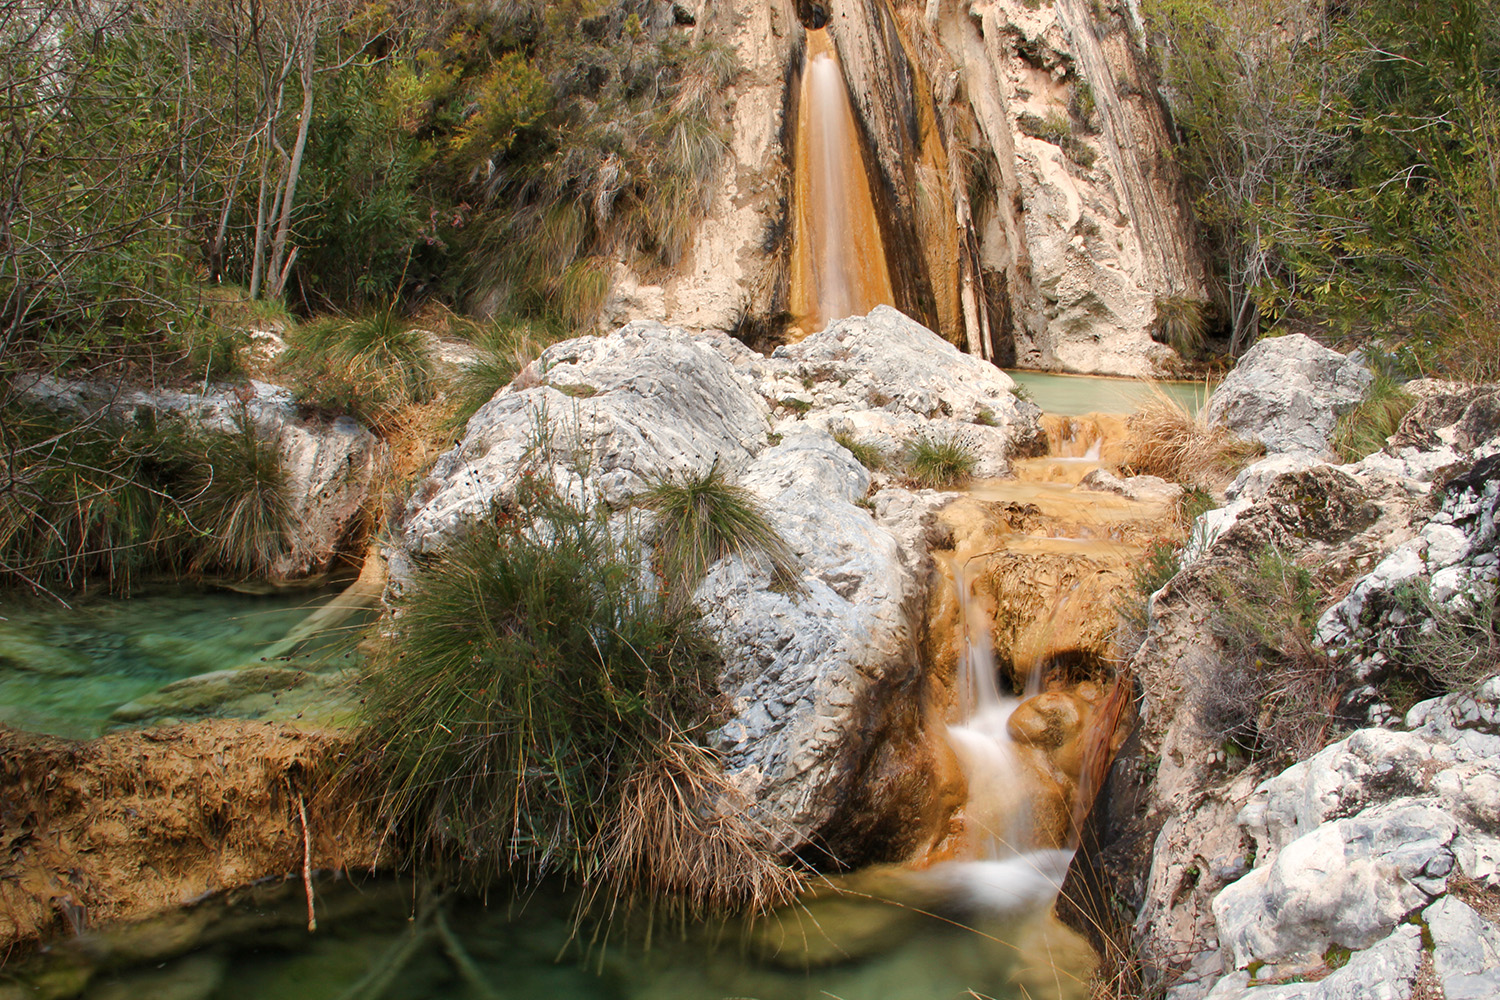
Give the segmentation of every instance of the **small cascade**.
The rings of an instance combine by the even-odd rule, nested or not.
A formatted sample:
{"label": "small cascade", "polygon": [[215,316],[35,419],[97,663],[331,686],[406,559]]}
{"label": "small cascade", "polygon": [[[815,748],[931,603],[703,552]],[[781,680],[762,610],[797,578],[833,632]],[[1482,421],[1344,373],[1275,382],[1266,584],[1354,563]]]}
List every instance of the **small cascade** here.
{"label": "small cascade", "polygon": [[947,727],[948,741],[958,759],[969,787],[965,816],[969,837],[969,855],[988,860],[1012,856],[1030,842],[1029,819],[1029,790],[1008,724],[1021,699],[999,695],[989,622],[993,614],[973,598],[965,563],[953,562],[952,567],[959,598],[962,635],[958,681],[958,719]]}
{"label": "small cascade", "polygon": [[808,30],[797,129],[795,184],[795,227],[792,272],[791,310],[804,336],[819,331],[835,319],[864,314],[877,305],[895,303],[891,279],[861,147],[860,136],[837,55],[825,30]]}

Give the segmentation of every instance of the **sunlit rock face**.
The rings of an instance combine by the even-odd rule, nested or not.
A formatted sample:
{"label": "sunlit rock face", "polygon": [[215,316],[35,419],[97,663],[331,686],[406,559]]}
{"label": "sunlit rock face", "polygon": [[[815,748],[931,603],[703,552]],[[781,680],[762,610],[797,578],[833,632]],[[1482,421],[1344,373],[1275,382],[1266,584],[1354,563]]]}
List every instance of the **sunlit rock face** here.
{"label": "sunlit rock face", "polygon": [[801,334],[827,319],[809,320],[796,301],[795,222],[832,211],[816,204],[804,177],[811,116],[803,89],[817,48],[832,42],[864,146],[864,169],[889,270],[890,302],[978,356],[1024,367],[1130,375],[1161,374],[1175,365],[1175,354],[1151,338],[1164,297],[1206,301],[1205,267],[1170,157],[1167,124],[1143,66],[1139,28],[1130,13],[1078,0],[915,3],[843,0],[826,4],[826,27],[810,32],[794,4],[734,2],[705,6],[693,33],[734,47],[745,69],[732,86],[731,159],[689,254],[669,275],[642,276],[621,261],[606,323],[649,317],[690,327],[746,330],[745,317],[776,325],[801,316]]}

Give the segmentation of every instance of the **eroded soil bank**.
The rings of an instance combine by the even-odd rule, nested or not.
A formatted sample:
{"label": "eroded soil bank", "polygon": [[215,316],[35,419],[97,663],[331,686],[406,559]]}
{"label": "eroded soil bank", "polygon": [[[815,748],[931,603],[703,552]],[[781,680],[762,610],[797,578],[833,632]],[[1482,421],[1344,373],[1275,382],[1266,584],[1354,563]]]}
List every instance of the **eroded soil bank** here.
{"label": "eroded soil bank", "polygon": [[88,741],[69,741],[0,728],[0,958],[19,958],[41,941],[112,922],[136,919],[228,889],[270,879],[302,878],[305,844],[300,805],[306,812],[310,868],[373,868],[379,846],[368,812],[336,790],[346,736],[254,721],[216,720],[144,731],[116,733]]}

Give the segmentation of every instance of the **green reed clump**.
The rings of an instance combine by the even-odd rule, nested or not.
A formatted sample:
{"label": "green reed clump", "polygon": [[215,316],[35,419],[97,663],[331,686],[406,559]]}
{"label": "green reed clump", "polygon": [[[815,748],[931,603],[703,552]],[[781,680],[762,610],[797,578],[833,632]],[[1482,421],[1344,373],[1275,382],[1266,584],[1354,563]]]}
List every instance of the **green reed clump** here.
{"label": "green reed clump", "polygon": [[657,482],[635,500],[637,505],[655,513],[657,568],[666,584],[670,603],[683,606],[713,563],[732,554],[747,558],[757,554],[768,560],[777,584],[791,585],[800,573],[797,557],[767,517],[755,495],[745,488],[729,482],[716,461],[705,473]]}
{"label": "green reed clump", "polygon": [[144,578],[208,572],[247,576],[263,571],[286,549],[292,522],[286,477],[276,444],[262,436],[242,410],[230,431],[207,431],[174,416],[145,413],[127,421],[106,414],[70,415],[15,404],[7,408],[0,429],[5,445],[0,465],[0,584],[50,591],[101,585],[112,592],[127,593]]}
{"label": "green reed clump", "polygon": [[867,441],[862,441],[856,438],[851,430],[834,431],[833,437],[836,443],[850,452],[855,459],[869,471],[879,471],[886,466],[886,457],[879,447]]}
{"label": "green reed clump", "polygon": [[436,369],[423,332],[406,321],[392,307],[360,317],[322,319],[297,328],[287,335],[287,348],[280,362],[293,383],[300,401],[322,409],[346,413],[380,430],[388,430],[399,413],[410,405],[426,403],[436,395],[439,387]]}
{"label": "green reed clump", "polygon": [[971,479],[978,464],[978,456],[973,445],[956,434],[942,435],[924,433],[908,442],[905,450],[904,461],[907,474],[921,486],[926,488],[941,489],[959,486]]}
{"label": "green reed clump", "polygon": [[511,866],[533,876],[559,871],[587,882],[599,876],[625,778],[662,758],[679,741],[703,734],[713,720],[714,680],[720,657],[689,607],[668,605],[640,574],[636,557],[614,537],[601,513],[569,504],[528,479],[510,510],[498,510],[413,579],[398,605],[390,641],[366,674],[369,766],[381,788],[380,811],[397,840],[410,844],[418,857],[445,860],[480,878]]}
{"label": "green reed clump", "polygon": [[1362,401],[1338,419],[1331,442],[1333,449],[1345,462],[1356,462],[1384,447],[1386,439],[1397,430],[1402,420],[1415,402],[1414,398],[1402,389],[1401,384],[1392,373],[1382,368],[1375,368],[1371,382]]}
{"label": "green reed clump", "polygon": [[471,339],[477,355],[475,359],[463,365],[455,379],[452,389],[453,412],[450,422],[455,426],[461,426],[501,389],[510,384],[523,369],[549,346],[568,336],[562,327],[539,322],[496,322],[476,332]]}

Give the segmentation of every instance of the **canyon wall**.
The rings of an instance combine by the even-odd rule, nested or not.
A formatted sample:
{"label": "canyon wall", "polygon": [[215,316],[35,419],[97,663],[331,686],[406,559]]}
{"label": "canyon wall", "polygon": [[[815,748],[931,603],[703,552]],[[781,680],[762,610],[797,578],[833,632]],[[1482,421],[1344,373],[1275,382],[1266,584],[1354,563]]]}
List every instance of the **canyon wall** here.
{"label": "canyon wall", "polygon": [[1001,364],[1052,370],[1133,375],[1167,374],[1177,362],[1173,351],[1151,339],[1164,298],[1207,299],[1206,269],[1171,156],[1167,121],[1146,63],[1138,17],[1123,3],[1021,0],[827,0],[753,4],[745,0],[702,0],[693,32],[734,48],[743,68],[730,93],[732,164],[680,270],[646,279],[621,262],[605,320],[609,326],[635,317],[770,337],[786,319],[798,86],[808,24],[824,23],[838,53],[863,137],[882,238],[892,263],[894,304],[973,353]]}

